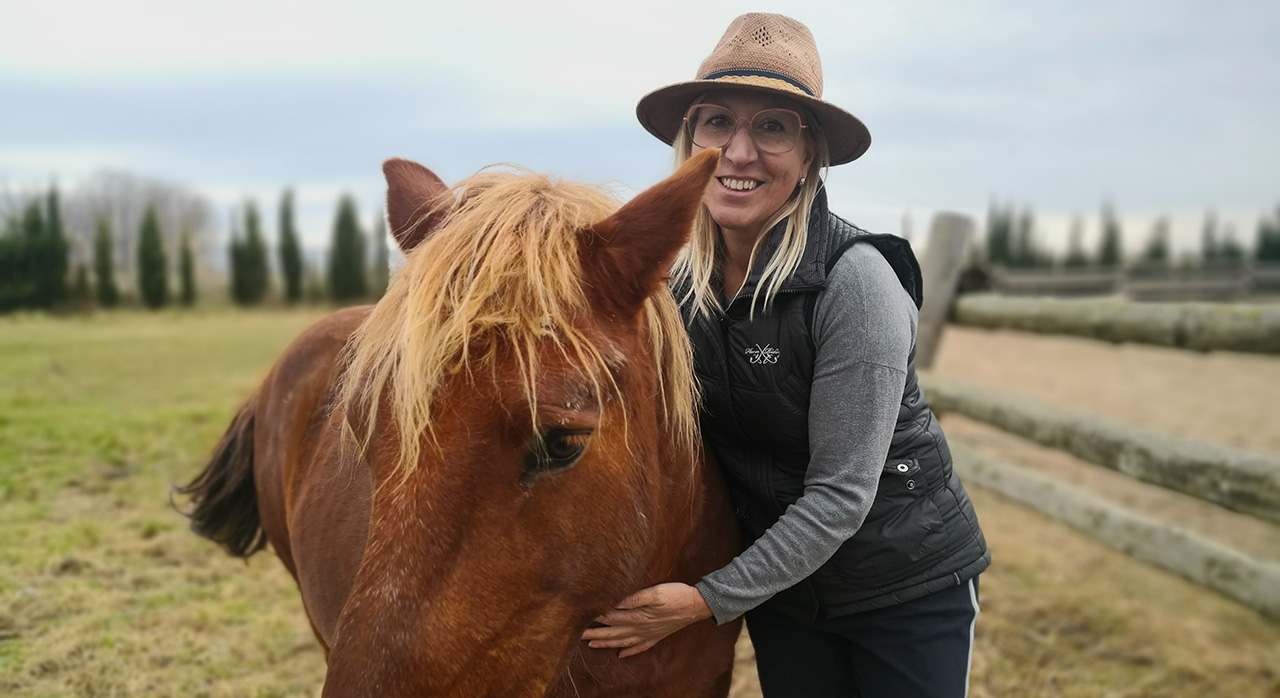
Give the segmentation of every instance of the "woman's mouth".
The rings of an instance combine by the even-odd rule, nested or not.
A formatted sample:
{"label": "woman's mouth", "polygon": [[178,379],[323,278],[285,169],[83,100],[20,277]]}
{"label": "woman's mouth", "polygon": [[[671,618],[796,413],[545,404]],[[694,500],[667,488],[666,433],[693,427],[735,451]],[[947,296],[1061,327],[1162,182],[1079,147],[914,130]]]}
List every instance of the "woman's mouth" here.
{"label": "woman's mouth", "polygon": [[718,177],[718,181],[727,188],[736,191],[750,191],[760,186],[761,182],[756,180],[748,179],[743,179],[727,177]]}

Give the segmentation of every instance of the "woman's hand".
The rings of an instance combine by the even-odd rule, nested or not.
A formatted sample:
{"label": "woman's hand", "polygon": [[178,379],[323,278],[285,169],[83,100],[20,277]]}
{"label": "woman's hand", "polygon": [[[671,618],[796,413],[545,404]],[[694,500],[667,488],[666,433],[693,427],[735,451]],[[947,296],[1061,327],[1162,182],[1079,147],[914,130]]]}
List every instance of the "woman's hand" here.
{"label": "woman's hand", "polygon": [[605,627],[588,628],[581,637],[593,648],[620,648],[619,657],[623,658],[636,655],[651,648],[667,636],[697,621],[709,618],[713,615],[697,588],[681,583],[664,583],[640,590],[627,597],[612,611],[595,619]]}

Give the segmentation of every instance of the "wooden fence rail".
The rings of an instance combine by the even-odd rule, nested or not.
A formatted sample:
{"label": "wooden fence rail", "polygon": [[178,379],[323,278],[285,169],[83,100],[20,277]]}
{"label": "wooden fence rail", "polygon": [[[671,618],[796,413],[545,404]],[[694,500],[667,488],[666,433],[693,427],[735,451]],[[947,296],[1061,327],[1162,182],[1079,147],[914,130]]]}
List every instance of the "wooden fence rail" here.
{"label": "wooden fence rail", "polygon": [[1202,351],[1218,350],[1263,353],[1280,353],[1280,304],[1256,305],[1236,304],[1182,303],[1149,304],[1110,299],[1011,298],[988,294],[962,295],[956,302],[952,318],[956,324],[995,329],[1010,329],[1040,333],[1073,335],[1113,342],[1146,343]]}
{"label": "wooden fence rail", "polygon": [[951,443],[955,469],[965,480],[1036,508],[1049,516],[1131,556],[1159,566],[1200,585],[1205,586],[1273,618],[1280,618],[1280,565],[1256,560],[1230,548],[1183,530],[1139,516],[1062,483],[969,449],[960,443]]}
{"label": "wooden fence rail", "polygon": [[1248,297],[1280,294],[1280,263],[1239,260],[1213,262],[1189,267],[1163,264],[1141,263],[1123,267],[1102,267],[1031,269],[992,268],[988,271],[991,288],[1004,295],[1039,296],[1124,296],[1134,300],[1163,301],[1238,301]]}
{"label": "wooden fence rail", "polygon": [[955,412],[1048,447],[1065,451],[1082,459],[1159,486],[1193,496],[1280,525],[1280,459],[1143,430],[1101,418],[1062,411],[1017,398],[993,394],[921,374],[920,383],[932,408],[939,412]]}

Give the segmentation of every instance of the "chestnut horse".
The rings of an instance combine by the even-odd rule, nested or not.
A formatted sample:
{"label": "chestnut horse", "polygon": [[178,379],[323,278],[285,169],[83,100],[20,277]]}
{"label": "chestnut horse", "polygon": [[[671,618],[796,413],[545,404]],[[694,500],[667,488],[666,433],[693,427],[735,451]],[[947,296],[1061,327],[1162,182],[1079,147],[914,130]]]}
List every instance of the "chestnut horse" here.
{"label": "chestnut horse", "polygon": [[689,343],[663,278],[684,240],[719,157],[710,151],[620,208],[597,190],[533,175],[481,172],[450,190],[430,171],[405,159],[386,162],[388,222],[407,261],[377,306],[342,310],[324,318],[294,341],[232,422],[205,470],[180,492],[192,497],[192,529],[245,558],[269,543],[295,578],[328,664],[323,696],[726,696],[739,626],[695,623],[634,658],[617,659],[616,651],[586,648],[581,631],[633,590],[661,581],[694,581],[733,558],[738,538],[722,483],[700,448]]}

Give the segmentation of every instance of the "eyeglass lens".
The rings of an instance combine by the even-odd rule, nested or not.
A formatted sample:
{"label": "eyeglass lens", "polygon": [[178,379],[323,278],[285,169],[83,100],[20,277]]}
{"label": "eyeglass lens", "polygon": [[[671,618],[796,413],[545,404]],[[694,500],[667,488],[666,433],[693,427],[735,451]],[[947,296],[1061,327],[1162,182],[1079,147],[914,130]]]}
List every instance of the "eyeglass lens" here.
{"label": "eyeglass lens", "polygon": [[[789,109],[767,109],[759,112],[750,119],[748,131],[759,150],[770,153],[784,153],[794,148],[799,139],[802,126],[799,115]],[[690,134],[695,145],[705,148],[724,147],[734,135],[740,121],[746,121],[745,117],[741,118],[726,108],[713,105],[695,105],[689,112],[686,118],[690,126]]]}

